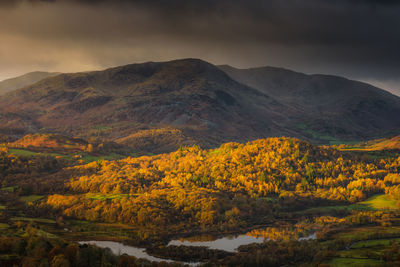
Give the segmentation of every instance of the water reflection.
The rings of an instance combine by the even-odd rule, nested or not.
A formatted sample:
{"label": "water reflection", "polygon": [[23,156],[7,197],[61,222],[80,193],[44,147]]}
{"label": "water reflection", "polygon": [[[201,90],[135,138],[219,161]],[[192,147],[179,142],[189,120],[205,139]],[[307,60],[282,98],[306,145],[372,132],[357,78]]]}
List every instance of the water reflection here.
{"label": "water reflection", "polygon": [[317,238],[317,237],[316,233],[313,233],[309,235],[304,237],[301,237],[297,240],[301,241],[308,240],[316,240]]}
{"label": "water reflection", "polygon": [[125,245],[119,242],[109,241],[80,241],[79,244],[88,244],[95,245],[102,248],[109,248],[115,255],[119,255],[126,254],[131,256],[135,256],[137,258],[141,258],[146,259],[150,261],[160,262],[163,261],[170,263],[174,262],[175,261],[164,259],[158,258],[150,255],[146,253],[144,248],[139,248],[127,245]]}
{"label": "water reflection", "polygon": [[[189,239],[173,240],[168,243],[168,245],[174,245],[178,246],[182,245],[187,246],[200,246],[207,247],[211,249],[216,249],[223,250],[229,252],[237,252],[238,247],[242,245],[246,245],[254,243],[263,243],[266,239],[262,237],[255,237],[248,235],[240,235],[236,236],[229,236],[221,238],[214,240],[210,240],[210,236],[202,237],[192,237]],[[144,248],[140,248],[123,244],[119,242],[109,241],[80,241],[79,244],[88,244],[95,245],[102,248],[108,248],[116,255],[120,255],[125,254],[139,258],[146,259],[150,261],[159,262],[163,261],[170,263],[177,262],[172,260],[164,259],[152,256],[147,253]],[[312,240],[316,239],[316,232],[307,236],[298,239],[299,241],[306,240]],[[196,266],[200,264],[195,262],[181,262],[192,266]],[[200,241],[205,239],[208,241]]]}
{"label": "water reflection", "polygon": [[[178,245],[191,246],[202,246],[207,247],[211,249],[216,249],[223,250],[229,252],[236,252],[239,246],[244,245],[248,245],[254,243],[262,243],[270,239],[262,237],[254,237],[250,235],[239,235],[237,236],[229,236],[213,240],[209,240],[209,236],[200,236],[177,240],[173,240],[168,243],[168,245],[173,245],[180,246]],[[299,241],[312,240],[316,240],[316,232],[309,235],[298,239]]]}
{"label": "water reflection", "polygon": [[191,241],[194,239],[188,240],[173,240],[168,243],[168,245],[173,245],[180,246],[178,245],[193,246],[203,246],[207,247],[211,249],[217,249],[226,251],[231,252],[236,252],[237,248],[242,245],[246,245],[254,243],[263,243],[265,238],[259,237],[258,238],[246,235],[240,235],[238,236],[233,236],[220,238],[213,241]]}

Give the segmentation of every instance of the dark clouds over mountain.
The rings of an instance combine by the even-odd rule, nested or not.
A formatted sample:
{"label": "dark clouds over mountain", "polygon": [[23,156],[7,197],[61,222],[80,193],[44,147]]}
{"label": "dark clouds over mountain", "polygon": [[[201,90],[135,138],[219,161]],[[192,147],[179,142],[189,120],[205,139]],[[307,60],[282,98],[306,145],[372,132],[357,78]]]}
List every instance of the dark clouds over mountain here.
{"label": "dark clouds over mountain", "polygon": [[0,77],[10,76],[24,72],[39,69],[57,71],[69,71],[93,69],[134,62],[190,57],[199,57],[217,64],[227,63],[240,67],[267,65],[281,66],[309,73],[330,73],[373,82],[400,91],[400,54],[398,50],[400,46],[400,7],[399,1],[358,0],[289,0],[283,1],[229,0],[167,0],[58,0],[0,1],[0,58]]}

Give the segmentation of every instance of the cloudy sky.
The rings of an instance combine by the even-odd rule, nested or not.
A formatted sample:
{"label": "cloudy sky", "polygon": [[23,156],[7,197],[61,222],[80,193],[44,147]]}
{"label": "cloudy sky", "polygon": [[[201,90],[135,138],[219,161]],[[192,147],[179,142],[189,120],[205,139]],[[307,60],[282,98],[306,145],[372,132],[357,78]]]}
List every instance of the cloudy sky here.
{"label": "cloudy sky", "polygon": [[200,58],[216,64],[229,64],[236,67],[279,66],[307,73],[322,73],[339,75],[372,83],[400,95],[400,1],[384,0],[273,0],[266,1],[254,0],[0,0],[0,80],[35,70],[70,72],[99,69],[124,64],[149,61],[162,61],[187,57]]}

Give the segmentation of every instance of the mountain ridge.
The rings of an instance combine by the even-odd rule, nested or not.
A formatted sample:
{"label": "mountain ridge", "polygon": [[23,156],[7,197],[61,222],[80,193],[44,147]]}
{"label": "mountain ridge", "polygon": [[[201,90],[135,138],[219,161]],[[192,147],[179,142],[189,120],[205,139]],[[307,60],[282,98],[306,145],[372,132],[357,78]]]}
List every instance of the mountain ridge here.
{"label": "mountain ridge", "polygon": [[[301,122],[309,132],[327,132],[324,134],[331,134],[346,135],[345,131],[352,129],[355,133],[346,133],[366,139],[376,136],[373,132],[379,132],[379,128],[382,128],[381,134],[388,135],[398,132],[399,119],[396,115],[399,110],[400,98],[386,91],[365,83],[344,78],[339,76],[318,74],[309,75],[280,68],[270,67],[265,67],[245,69],[238,69],[225,65],[219,67],[233,78],[243,84],[250,86],[274,97],[283,104],[295,107],[311,116],[307,121]],[[391,127],[392,132],[386,130]]]}
{"label": "mountain ridge", "polygon": [[[108,138],[117,139],[130,134],[135,131],[149,128],[171,126],[184,129],[190,135],[194,135],[206,142],[217,143],[223,140],[243,140],[260,137],[260,132],[267,131],[280,135],[288,132],[276,122],[287,119],[283,111],[288,109],[263,93],[255,89],[240,84],[210,63],[195,59],[187,59],[160,63],[133,64],[94,72],[63,74],[42,80],[34,84],[9,93],[0,98],[1,124],[13,128],[37,131],[45,128],[64,132],[70,126],[72,135],[87,137],[85,131],[80,131],[78,127],[111,125],[116,123],[124,124],[113,133],[106,134]],[[267,115],[263,120],[252,121],[254,114]],[[276,112],[279,108],[282,112]]]}
{"label": "mountain ridge", "polygon": [[[0,97],[0,133],[18,136],[29,133],[60,133],[75,137],[88,138],[96,137],[114,141],[121,140],[125,145],[140,140],[145,140],[149,147],[154,147],[161,139],[172,140],[174,135],[186,145],[199,144],[205,147],[213,147],[224,142],[235,141],[244,142],[259,138],[279,136],[289,136],[307,139],[317,143],[326,143],[347,140],[365,140],[385,136],[400,130],[400,120],[397,115],[400,111],[400,98],[369,85],[339,77],[322,75],[309,75],[273,67],[243,70],[213,65],[199,59],[182,59],[164,62],[150,62],[125,65],[94,72],[65,73],[44,79]],[[179,142],[171,146],[165,143],[159,147],[166,147],[164,153],[179,148]],[[170,129],[163,131],[157,129]]]}
{"label": "mountain ridge", "polygon": [[61,73],[55,72],[33,71],[35,72],[30,72],[19,76],[7,79],[0,81],[0,95],[3,95],[9,92],[37,82],[48,77],[56,76],[57,75]]}

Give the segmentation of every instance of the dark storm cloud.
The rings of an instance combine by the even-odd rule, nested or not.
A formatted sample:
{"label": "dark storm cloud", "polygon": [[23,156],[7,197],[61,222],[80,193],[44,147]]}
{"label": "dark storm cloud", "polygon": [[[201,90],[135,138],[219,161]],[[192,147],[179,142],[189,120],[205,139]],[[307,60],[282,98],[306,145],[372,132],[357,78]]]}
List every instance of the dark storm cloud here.
{"label": "dark storm cloud", "polygon": [[400,6],[399,1],[383,0],[272,0],[268,1],[248,0],[70,0],[20,0],[8,1],[0,0],[0,39],[0,57],[5,58],[0,64],[0,73],[23,64],[42,68],[73,71],[149,60],[166,60],[179,57],[199,57],[217,64],[226,63],[245,67],[259,65],[276,65],[308,72],[319,72],[337,74],[353,78],[382,82],[388,81],[392,87],[400,75],[400,54],[397,49],[400,45]]}

